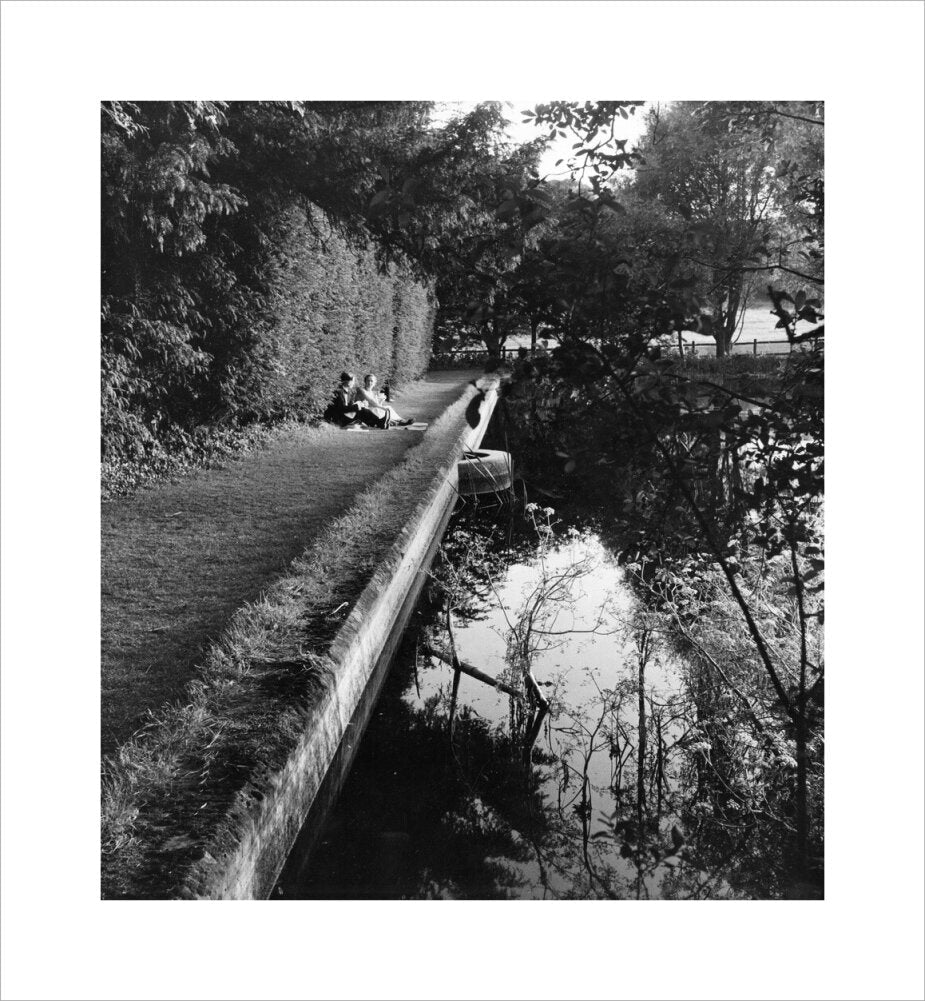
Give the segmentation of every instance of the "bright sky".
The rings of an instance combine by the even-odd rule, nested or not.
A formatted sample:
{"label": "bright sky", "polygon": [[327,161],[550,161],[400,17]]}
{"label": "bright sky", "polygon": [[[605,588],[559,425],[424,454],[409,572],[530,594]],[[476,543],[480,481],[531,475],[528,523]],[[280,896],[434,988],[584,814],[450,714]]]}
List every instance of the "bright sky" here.
{"label": "bright sky", "polygon": [[[519,143],[529,142],[539,135],[545,135],[545,130],[523,122],[521,112],[540,102],[535,100],[504,101],[504,114],[510,121],[508,133],[512,141]],[[552,141],[540,161],[540,174],[568,176],[564,165],[554,166],[557,160],[566,159],[572,151],[572,146],[577,140],[572,135]],[[632,148],[643,131],[645,113],[650,103],[647,102],[625,121],[619,121],[615,130],[615,139],[628,139],[628,148]],[[466,113],[479,103],[474,101],[438,102],[434,110],[434,121],[442,122],[456,114]]]}

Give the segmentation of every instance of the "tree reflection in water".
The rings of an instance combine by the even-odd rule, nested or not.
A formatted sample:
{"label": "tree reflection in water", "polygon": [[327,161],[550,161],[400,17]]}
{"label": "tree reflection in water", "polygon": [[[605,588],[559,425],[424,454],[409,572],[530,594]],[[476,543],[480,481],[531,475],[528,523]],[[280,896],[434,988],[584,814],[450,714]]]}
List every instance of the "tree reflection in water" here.
{"label": "tree reflection in water", "polygon": [[[448,537],[449,558],[442,563],[400,652],[337,808],[302,886],[283,888],[288,897],[409,898],[638,898],[777,897],[785,821],[775,811],[772,779],[760,773],[760,756],[749,759],[751,736],[696,664],[685,664],[671,651],[666,622],[637,604],[621,570],[593,534],[554,523],[554,513],[535,508],[516,531],[484,517],[456,521]],[[509,685],[511,695],[462,674],[453,707],[453,668],[421,651],[449,646],[445,617],[449,604],[459,657]]]}

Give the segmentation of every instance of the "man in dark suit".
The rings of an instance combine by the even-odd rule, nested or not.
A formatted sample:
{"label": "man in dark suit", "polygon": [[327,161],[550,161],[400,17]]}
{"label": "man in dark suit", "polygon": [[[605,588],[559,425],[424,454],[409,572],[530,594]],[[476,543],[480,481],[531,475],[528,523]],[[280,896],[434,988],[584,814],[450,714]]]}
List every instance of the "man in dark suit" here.
{"label": "man in dark suit", "polygon": [[384,430],[389,427],[388,410],[383,417],[376,416],[364,407],[360,407],[355,399],[354,391],[356,383],[354,374],[347,372],[343,372],[340,377],[340,383],[324,415],[325,419],[342,427],[346,427],[359,423]]}

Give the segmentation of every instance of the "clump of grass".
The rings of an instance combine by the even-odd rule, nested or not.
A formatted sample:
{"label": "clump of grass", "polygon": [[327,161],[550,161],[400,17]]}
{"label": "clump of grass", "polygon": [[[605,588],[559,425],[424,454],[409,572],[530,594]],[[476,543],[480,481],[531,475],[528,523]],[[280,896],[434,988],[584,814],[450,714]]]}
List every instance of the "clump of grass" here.
{"label": "clump of grass", "polygon": [[209,651],[183,702],[169,706],[104,763],[102,807],[103,891],[104,897],[170,897],[190,892],[184,880],[198,861],[233,846],[250,809],[295,745],[334,678],[327,651],[345,616],[334,611],[357,598],[434,479],[457,455],[470,391],[448,409],[400,464],[360,496],[348,512],[328,525],[315,542],[261,598],[239,609]]}

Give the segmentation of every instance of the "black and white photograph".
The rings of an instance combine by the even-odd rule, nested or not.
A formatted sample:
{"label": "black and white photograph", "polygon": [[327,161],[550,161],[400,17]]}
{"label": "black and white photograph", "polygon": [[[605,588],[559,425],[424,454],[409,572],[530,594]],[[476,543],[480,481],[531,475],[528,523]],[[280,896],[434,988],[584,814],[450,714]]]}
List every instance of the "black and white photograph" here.
{"label": "black and white photograph", "polygon": [[323,102],[102,102],[102,893],[105,898],[614,899],[819,899],[824,889],[824,102],[547,101],[543,103]]}
{"label": "black and white photograph", "polygon": [[[922,3],[460,3],[12,3],[4,5],[3,210],[4,303],[4,422],[4,560],[5,711],[30,728],[26,744],[5,732],[5,874],[24,871],[16,845],[36,838],[38,882],[13,884],[54,916],[58,903],[92,912],[94,973],[18,975],[12,997],[921,997],[921,916],[922,884],[922,586],[922,38]],[[910,58],[881,64],[873,98],[843,65],[840,85],[822,69],[868,41],[892,37]],[[42,91],[28,89],[55,60],[14,56],[17,38],[67,53]],[[81,63],[88,76],[58,109],[44,95],[69,88],[63,66]],[[4,902],[7,944],[40,941]],[[885,973],[852,940],[899,959]],[[30,166],[39,196],[30,222],[24,187]]]}

